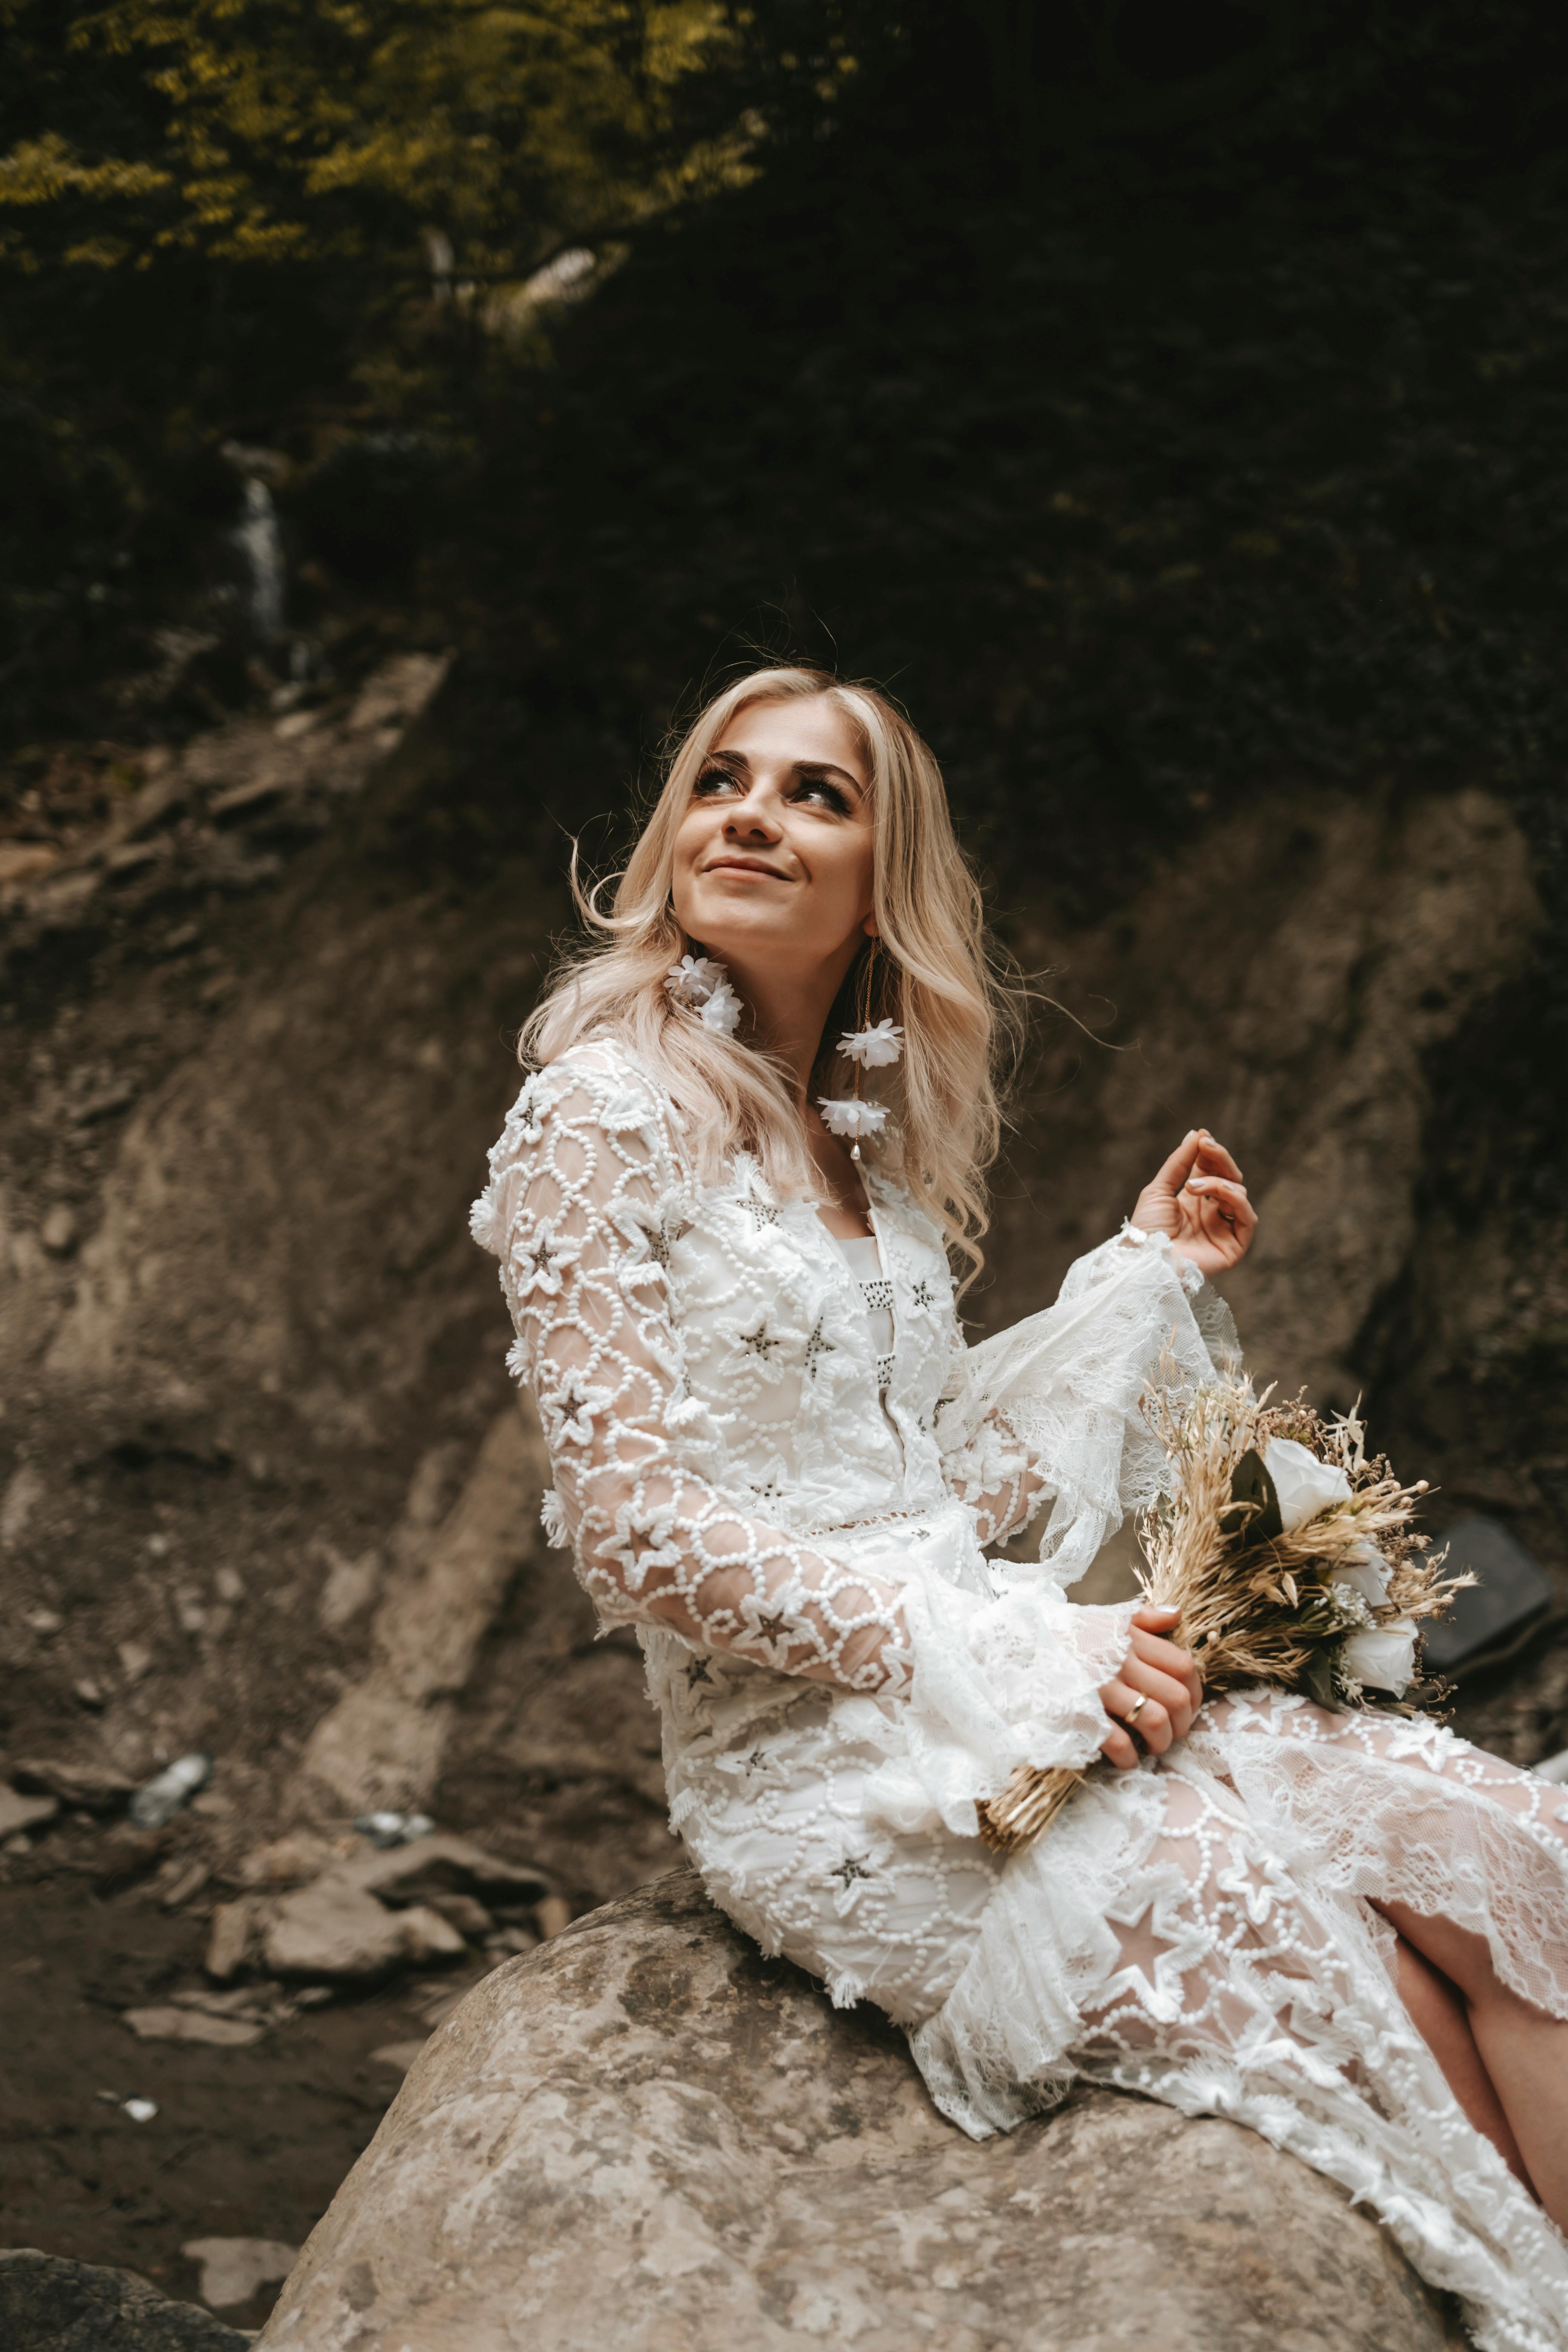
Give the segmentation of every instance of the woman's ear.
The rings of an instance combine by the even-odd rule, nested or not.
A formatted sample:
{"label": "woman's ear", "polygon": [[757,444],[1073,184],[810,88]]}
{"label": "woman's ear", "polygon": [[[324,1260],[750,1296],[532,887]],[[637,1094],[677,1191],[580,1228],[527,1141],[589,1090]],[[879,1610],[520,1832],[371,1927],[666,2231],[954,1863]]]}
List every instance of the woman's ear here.
{"label": "woman's ear", "polygon": [[879,937],[879,927],[874,912],[864,919],[863,930],[868,938],[874,940]]}

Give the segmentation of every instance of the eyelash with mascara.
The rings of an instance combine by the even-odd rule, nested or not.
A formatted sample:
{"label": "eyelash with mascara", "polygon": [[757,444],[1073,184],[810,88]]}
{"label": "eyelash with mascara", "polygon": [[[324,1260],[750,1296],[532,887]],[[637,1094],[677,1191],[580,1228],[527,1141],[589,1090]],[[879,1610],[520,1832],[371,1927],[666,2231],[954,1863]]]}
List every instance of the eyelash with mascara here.
{"label": "eyelash with mascara", "polygon": [[[837,814],[848,814],[848,803],[845,795],[834,785],[823,777],[804,779],[796,793],[811,792],[821,795]],[[697,778],[693,788],[694,793],[701,793],[704,787],[712,784],[735,784],[739,781],[731,771],[716,766],[703,771]]]}

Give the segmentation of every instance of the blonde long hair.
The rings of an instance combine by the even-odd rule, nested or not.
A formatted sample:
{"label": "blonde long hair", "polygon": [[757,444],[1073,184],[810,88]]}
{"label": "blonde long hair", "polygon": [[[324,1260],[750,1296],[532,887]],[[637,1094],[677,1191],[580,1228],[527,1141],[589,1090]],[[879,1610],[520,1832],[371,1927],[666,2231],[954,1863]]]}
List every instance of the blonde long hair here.
{"label": "blonde long hair", "polygon": [[967,1262],[970,1281],[984,1263],[978,1241],[988,1223],[984,1176],[1000,1144],[999,1066],[1011,1061],[1023,1036],[1025,989],[987,937],[981,891],[955,841],[942,776],[934,756],[902,713],[879,691],[794,666],[763,668],[738,679],[710,700],[674,750],[657,801],[605,912],[598,902],[608,884],[583,892],[574,853],[573,888],[585,925],[600,940],[578,949],[556,973],[521,1034],[520,1059],[546,1064],[591,1035],[618,1035],[685,1115],[685,1147],[703,1181],[714,1181],[737,1151],[753,1154],[776,1197],[820,1199],[821,1185],[804,1142],[788,1073],[763,1051],[705,1027],[667,988],[668,974],[684,953],[701,950],[677,922],[670,901],[676,836],[701,768],[733,719],[751,704],[821,697],[832,702],[852,727],[868,770],[874,828],[873,905],[880,940],[859,952],[829,1016],[811,1092],[848,1093],[853,1075],[834,1045],[840,1032],[891,1017],[904,1031],[902,1061],[878,1078],[892,1117],[866,1151],[873,1165],[899,1178]]}

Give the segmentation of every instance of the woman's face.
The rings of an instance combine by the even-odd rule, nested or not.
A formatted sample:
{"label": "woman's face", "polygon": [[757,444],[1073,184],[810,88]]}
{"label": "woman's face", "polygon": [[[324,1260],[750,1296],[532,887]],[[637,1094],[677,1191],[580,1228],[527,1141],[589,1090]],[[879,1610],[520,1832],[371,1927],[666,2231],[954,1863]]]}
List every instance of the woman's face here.
{"label": "woman's face", "polygon": [[672,890],[675,913],[685,932],[742,977],[748,967],[780,978],[837,967],[834,982],[847,971],[872,915],[874,847],[869,775],[846,717],[825,697],[750,704],[731,721],[700,770],[677,836]]}

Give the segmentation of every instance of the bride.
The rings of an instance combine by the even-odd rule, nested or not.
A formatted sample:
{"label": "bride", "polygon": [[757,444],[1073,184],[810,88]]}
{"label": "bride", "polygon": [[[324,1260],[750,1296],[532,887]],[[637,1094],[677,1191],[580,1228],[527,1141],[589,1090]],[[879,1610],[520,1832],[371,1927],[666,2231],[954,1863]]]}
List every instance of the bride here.
{"label": "bride", "polygon": [[[937,2106],[976,2138],[1011,2126],[1089,2080],[1247,2123],[1373,2207],[1423,2275],[1458,2294],[1483,2352],[1564,2352],[1568,2312],[1568,1854],[1562,1794],[1418,1717],[1343,1714],[1267,1691],[1209,1705],[1167,1612],[1074,1604],[1065,1591],[1130,1510],[1153,1498],[1164,1466],[1139,1408],[1152,1382],[1201,1383],[1225,1318],[1205,1281],[1241,1260],[1257,1223],[1237,1163],[1205,1131],[1187,1135],[1116,1234],[1072,1267],[1056,1307],[975,1349],[963,1340],[952,1267],[979,1268],[983,1171],[998,1140],[991,1065],[1016,1004],[987,962],[978,892],[956,846],[934,759],[889,701],[802,668],[768,668],[720,694],[682,741],[593,950],[557,981],[524,1032],[531,1076],[497,1144],[474,1231],[497,1255],[517,1336],[510,1366],[536,1390],[555,1475],[545,1515],[607,1624],[636,1623],[662,1727],[671,1816],[715,1901],[760,1944],[816,1973],[839,2005],[871,1999],[901,2026]],[[976,1809],[1020,1764],[1079,1766],[1108,1759],[1037,1843],[1002,1859],[980,1841]],[[1037,1528],[1037,1565],[988,1560],[985,1548]]]}

